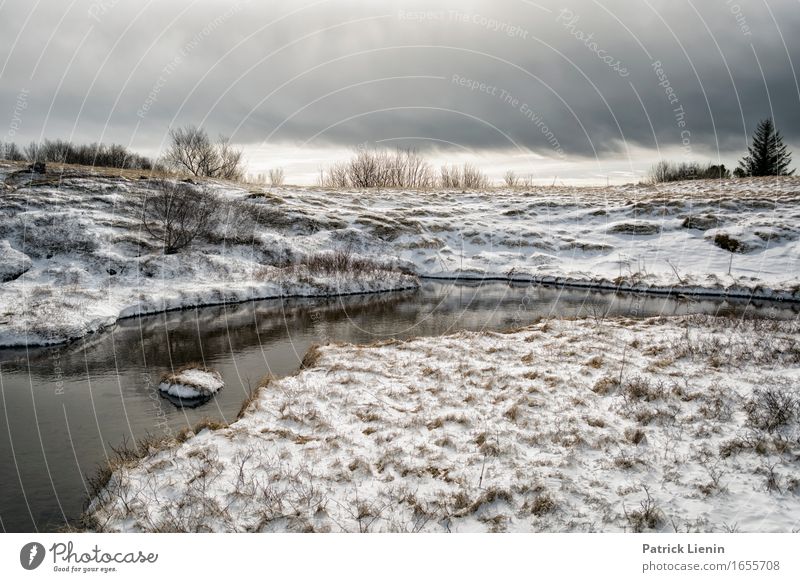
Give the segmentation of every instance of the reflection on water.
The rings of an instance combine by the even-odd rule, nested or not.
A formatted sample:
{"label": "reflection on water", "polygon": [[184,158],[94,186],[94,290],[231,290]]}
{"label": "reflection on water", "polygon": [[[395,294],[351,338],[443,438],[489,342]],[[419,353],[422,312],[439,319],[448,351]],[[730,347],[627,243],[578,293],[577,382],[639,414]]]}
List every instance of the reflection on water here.
{"label": "reflection on water", "polygon": [[[55,348],[0,350],[0,472],[0,527],[6,531],[54,530],[80,514],[86,495],[85,477],[117,446],[147,434],[173,434],[205,417],[232,422],[244,398],[266,373],[279,377],[294,372],[310,344],[332,342],[369,342],[381,339],[444,334],[460,330],[502,329],[527,324],[541,317],[627,315],[635,317],[697,313],[793,318],[797,308],[778,304],[759,305],[708,300],[696,301],[498,283],[460,284],[426,282],[420,291],[319,300],[275,300],[195,309],[124,320],[106,332]],[[196,408],[176,406],[161,396],[156,386],[162,373],[193,362],[213,367],[222,373],[226,386],[218,395]]]}

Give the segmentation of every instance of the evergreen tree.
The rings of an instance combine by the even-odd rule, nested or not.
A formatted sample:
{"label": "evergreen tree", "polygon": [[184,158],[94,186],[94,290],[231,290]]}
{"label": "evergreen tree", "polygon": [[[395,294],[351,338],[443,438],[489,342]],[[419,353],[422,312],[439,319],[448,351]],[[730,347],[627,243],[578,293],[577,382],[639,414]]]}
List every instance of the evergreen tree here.
{"label": "evergreen tree", "polygon": [[751,145],[748,149],[748,153],[740,162],[737,173],[746,176],[783,176],[792,175],[795,171],[787,169],[791,163],[791,154],[783,143],[781,135],[775,128],[770,118],[760,121],[756,128]]}

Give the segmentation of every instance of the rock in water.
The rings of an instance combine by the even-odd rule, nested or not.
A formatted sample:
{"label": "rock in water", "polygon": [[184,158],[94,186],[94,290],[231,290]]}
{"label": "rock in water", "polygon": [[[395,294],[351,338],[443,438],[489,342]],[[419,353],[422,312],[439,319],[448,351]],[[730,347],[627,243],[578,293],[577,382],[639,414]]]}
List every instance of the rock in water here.
{"label": "rock in water", "polygon": [[224,385],[221,375],[218,371],[200,366],[187,366],[177,371],[163,375],[159,386],[159,390],[171,396],[183,399],[207,398],[217,393]]}

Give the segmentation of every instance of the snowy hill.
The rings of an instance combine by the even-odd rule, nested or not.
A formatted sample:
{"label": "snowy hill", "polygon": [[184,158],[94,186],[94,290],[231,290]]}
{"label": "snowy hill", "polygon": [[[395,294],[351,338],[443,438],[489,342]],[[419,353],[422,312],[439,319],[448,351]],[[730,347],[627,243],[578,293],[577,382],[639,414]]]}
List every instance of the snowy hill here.
{"label": "snowy hill", "polygon": [[[613,288],[800,299],[797,264],[800,256],[800,178],[683,182],[661,187],[545,188],[534,191],[444,192],[367,191],[333,192],[317,188],[253,188],[213,182],[206,184],[219,198],[218,223],[213,230],[182,253],[165,255],[142,227],[141,202],[156,191],[158,183],[143,177],[111,177],[75,171],[41,177],[31,182],[5,168],[0,200],[0,275],[0,346],[59,342],[94,332],[124,316],[184,307],[280,296],[307,296],[382,291],[417,286],[409,272],[434,277],[504,278]],[[371,263],[372,267],[335,272],[315,269],[315,255],[331,251]]]}

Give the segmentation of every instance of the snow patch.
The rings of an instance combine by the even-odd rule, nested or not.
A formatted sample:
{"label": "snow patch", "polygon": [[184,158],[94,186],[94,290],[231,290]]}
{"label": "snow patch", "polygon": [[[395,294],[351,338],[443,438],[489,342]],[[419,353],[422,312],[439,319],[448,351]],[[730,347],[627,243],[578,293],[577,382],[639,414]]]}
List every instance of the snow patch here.
{"label": "snow patch", "polygon": [[6,240],[0,240],[0,283],[12,280],[17,278],[30,269],[32,265],[31,259],[25,254],[11,247],[10,243]]}
{"label": "snow patch", "polygon": [[174,374],[165,375],[159,385],[159,390],[175,397],[188,399],[208,397],[217,393],[224,385],[221,375],[218,371],[201,368],[186,368]]}

